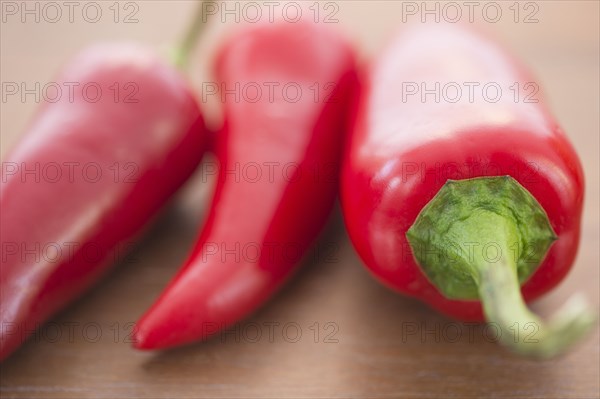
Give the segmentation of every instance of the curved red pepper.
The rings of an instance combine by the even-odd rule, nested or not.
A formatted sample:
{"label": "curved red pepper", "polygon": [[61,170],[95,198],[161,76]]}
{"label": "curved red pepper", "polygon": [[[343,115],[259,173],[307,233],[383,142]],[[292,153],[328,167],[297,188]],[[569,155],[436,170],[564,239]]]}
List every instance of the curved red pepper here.
{"label": "curved red pepper", "polygon": [[[0,359],[7,357],[46,319],[84,291],[122,254],[130,239],[191,174],[201,159],[205,143],[205,127],[197,104],[188,85],[178,72],[162,62],[149,50],[136,44],[95,45],[80,54],[66,66],[58,81],[62,84],[76,84],[72,97],[64,95],[55,103],[46,103],[36,116],[26,134],[3,163],[0,195],[2,250],[0,313],[1,332]],[[37,169],[38,177],[30,172]]]}
{"label": "curved red pepper", "polygon": [[[529,74],[488,40],[461,28],[439,24],[416,27],[402,31],[371,68],[343,168],[342,187],[343,210],[351,239],[367,267],[385,284],[405,294],[419,298],[445,314],[464,320],[482,320],[481,302],[448,299],[428,280],[413,257],[406,233],[423,209],[449,179],[459,180],[477,177],[510,175],[531,193],[543,207],[558,237],[535,273],[521,288],[526,301],[535,299],[557,285],[569,271],[578,247],[584,187],[582,169],[576,153],[557,123],[541,102],[528,102],[541,96],[532,94],[538,87]],[[502,87],[502,95],[498,101],[493,87],[487,94],[480,91],[489,83]],[[462,95],[456,100],[456,91],[446,84],[462,87]],[[468,85],[477,83],[479,89],[470,97]],[[424,89],[431,92],[422,97]]]}
{"label": "curved red pepper", "polygon": [[[157,301],[138,323],[135,335],[136,347],[142,349],[166,348],[206,338],[247,316],[265,302],[291,273],[324,225],[330,213],[336,193],[336,179],[347,103],[356,81],[354,57],[348,45],[326,27],[305,23],[267,23],[243,28],[224,45],[217,63],[216,72],[224,90],[225,128],[215,137],[216,153],[220,164],[217,186],[207,220],[191,256]],[[250,166],[259,172],[246,175],[239,172]],[[257,86],[263,94],[257,96]],[[314,98],[318,87],[320,95]]]}

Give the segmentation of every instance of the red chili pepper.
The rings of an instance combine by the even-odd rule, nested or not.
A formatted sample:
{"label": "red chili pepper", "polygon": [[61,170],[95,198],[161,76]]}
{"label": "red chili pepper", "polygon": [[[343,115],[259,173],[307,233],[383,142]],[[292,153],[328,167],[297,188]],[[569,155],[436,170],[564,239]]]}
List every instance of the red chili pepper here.
{"label": "red chili pepper", "polygon": [[225,122],[223,130],[216,136],[216,152],[219,163],[218,181],[208,218],[191,256],[157,301],[137,324],[135,335],[136,347],[140,349],[166,348],[206,338],[247,316],[265,302],[291,273],[324,225],[330,213],[337,191],[337,169],[344,130],[345,111],[356,81],[354,57],[350,47],[325,26],[305,23],[267,23],[243,28],[223,46],[215,69],[221,85]]}
{"label": "red chili pepper", "polygon": [[342,171],[342,198],[344,214],[351,239],[368,268],[385,284],[405,294],[419,298],[445,314],[464,320],[482,320],[484,316],[501,328],[501,340],[518,352],[534,356],[552,356],[577,339],[593,324],[593,315],[582,302],[574,301],[551,323],[547,324],[528,311],[523,300],[533,300],[556,286],[564,277],[573,263],[578,245],[584,186],[581,165],[573,148],[554,119],[538,99],[536,82],[523,69],[488,40],[462,28],[438,24],[410,28],[400,34],[371,68]]}
{"label": "red chili pepper", "polygon": [[70,95],[63,94],[57,102],[44,104],[21,141],[3,163],[0,195],[2,251],[0,317],[1,327],[0,359],[7,357],[46,319],[82,293],[111,265],[123,255],[129,241],[190,175],[202,157],[206,133],[200,111],[188,85],[178,72],[162,62],[149,50],[136,44],[107,44],[89,47],[68,64],[58,80],[61,87],[73,87]]}

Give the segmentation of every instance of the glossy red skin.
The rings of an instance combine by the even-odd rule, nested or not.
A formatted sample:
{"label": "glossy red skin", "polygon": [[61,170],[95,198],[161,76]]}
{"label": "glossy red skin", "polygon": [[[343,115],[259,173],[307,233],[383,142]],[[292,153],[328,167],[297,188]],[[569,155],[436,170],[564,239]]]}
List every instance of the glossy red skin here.
{"label": "glossy red skin", "polygon": [[[244,26],[223,45],[216,64],[216,78],[232,89],[237,81],[243,86],[251,82],[300,83],[303,94],[298,102],[288,102],[283,99],[281,90],[275,90],[273,102],[266,93],[255,103],[242,99],[236,103],[231,95],[224,103],[225,128],[215,136],[216,154],[220,165],[217,185],[208,217],[193,251],[183,267],[152,307],[136,325],[135,346],[140,349],[161,349],[205,339],[249,315],[266,301],[292,272],[328,220],[337,191],[337,176],[346,121],[345,111],[356,82],[355,62],[351,48],[327,27],[304,23],[267,23],[256,26]],[[267,162],[296,165],[286,179],[280,167],[275,167],[272,176],[264,166],[261,179],[236,177],[226,172],[253,163],[261,165]],[[308,87],[315,82],[324,83],[335,82],[337,91],[332,102],[315,101]],[[258,250],[244,251],[255,246]]]}
{"label": "glossy red skin", "polygon": [[[101,167],[101,179],[93,184],[94,174],[89,172],[84,180],[80,171],[55,183],[53,177],[36,180],[3,172],[0,199],[2,214],[1,233],[3,243],[24,243],[29,249],[39,242],[42,249],[47,243],[57,243],[65,249],[57,260],[51,261],[51,255],[22,259],[20,255],[3,255],[1,271],[1,313],[2,331],[0,356],[3,360],[22,343],[30,332],[87,289],[115,260],[122,260],[133,237],[191,174],[201,159],[205,143],[205,127],[197,104],[187,84],[177,71],[162,62],[150,50],[135,44],[104,44],[87,48],[68,64],[57,82],[98,83],[103,93],[98,102],[85,101],[81,90],[74,90],[73,100],[64,94],[58,102],[44,104],[33,120],[26,133],[4,162],[24,163],[30,167],[35,164],[78,162],[83,166],[96,161]],[[121,89],[130,81],[140,89],[135,96],[137,103],[127,103],[123,101],[131,89],[125,90],[115,98],[110,88],[117,81]],[[129,162],[134,162],[138,167],[136,175],[126,178],[133,169],[124,167]],[[108,167],[119,162],[121,175],[117,178]],[[63,176],[68,176],[68,166],[63,166]]]}
{"label": "glossy red skin", "polygon": [[[419,298],[443,313],[467,321],[483,320],[480,301],[447,300],[427,279],[416,262],[405,235],[423,208],[441,188],[447,178],[458,179],[498,175],[511,175],[535,197],[545,210],[558,237],[540,266],[521,288],[526,300],[532,300],[550,290],[564,278],[573,263],[578,245],[584,186],[583,174],[577,155],[558,125],[541,103],[515,102],[512,92],[496,103],[486,102],[482,96],[452,104],[443,98],[453,98],[453,94],[440,98],[440,102],[409,96],[402,98],[402,82],[429,82],[428,89],[437,81],[442,86],[448,82],[497,82],[505,87],[517,82],[536,82],[528,74],[491,41],[464,28],[436,24],[409,28],[399,34],[371,67],[353,131],[345,156],[342,174],[342,196],[343,210],[350,237],[365,264],[380,281],[399,292]],[[413,174],[415,162],[418,169],[426,174]]]}

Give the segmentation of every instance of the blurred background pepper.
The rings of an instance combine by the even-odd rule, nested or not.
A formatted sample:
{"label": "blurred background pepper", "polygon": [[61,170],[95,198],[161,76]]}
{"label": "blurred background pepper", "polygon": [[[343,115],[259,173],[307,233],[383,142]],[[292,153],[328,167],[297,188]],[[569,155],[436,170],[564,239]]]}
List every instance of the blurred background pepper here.
{"label": "blurred background pepper", "polygon": [[[194,94],[180,72],[164,62],[151,50],[137,43],[96,44],[84,50],[66,65],[55,83],[59,89],[69,88],[68,94],[46,99],[21,140],[3,161],[0,194],[2,250],[0,304],[0,361],[8,356],[51,316],[84,292],[111,266],[124,259],[132,249],[134,236],[192,174],[202,158],[208,135]],[[176,58],[181,65],[185,62],[186,46]],[[194,37],[199,29],[192,27],[189,37]]]}
{"label": "blurred background pepper", "polygon": [[[346,122],[357,92],[356,65],[352,48],[328,27],[312,23],[280,23],[241,26],[223,45],[214,70],[224,99],[224,127],[216,134],[215,143],[219,172],[211,208],[192,254],[158,300],[136,325],[135,346],[141,349],[160,349],[207,338],[248,316],[268,299],[294,270],[328,220],[337,192],[341,150],[347,129]],[[235,178],[235,170],[253,165],[254,178]],[[249,88],[243,101],[235,90]]]}

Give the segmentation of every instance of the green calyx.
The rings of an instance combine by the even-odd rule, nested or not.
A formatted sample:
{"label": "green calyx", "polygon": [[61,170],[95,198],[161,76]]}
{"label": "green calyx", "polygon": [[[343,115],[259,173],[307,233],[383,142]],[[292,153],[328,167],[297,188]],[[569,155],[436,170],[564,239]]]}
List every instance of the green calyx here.
{"label": "green calyx", "polygon": [[471,300],[480,300],[487,320],[500,329],[501,342],[519,354],[539,358],[547,358],[557,355],[576,342],[595,325],[596,315],[580,297],[573,298],[547,323],[528,309],[519,288],[535,271],[542,262],[549,248],[557,238],[542,207],[530,193],[510,176],[478,178],[458,181],[448,180],[433,199],[425,206],[406,234],[414,256],[424,273],[443,295],[450,299]]}
{"label": "green calyx", "polygon": [[510,176],[456,180],[448,180],[433,199],[427,204],[406,234],[416,259],[427,276],[446,297],[454,299],[478,299],[478,275],[475,263],[488,262],[497,262],[507,257],[514,263],[520,284],[527,280],[541,263],[556,236],[542,207],[531,194]]}

